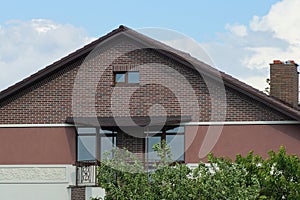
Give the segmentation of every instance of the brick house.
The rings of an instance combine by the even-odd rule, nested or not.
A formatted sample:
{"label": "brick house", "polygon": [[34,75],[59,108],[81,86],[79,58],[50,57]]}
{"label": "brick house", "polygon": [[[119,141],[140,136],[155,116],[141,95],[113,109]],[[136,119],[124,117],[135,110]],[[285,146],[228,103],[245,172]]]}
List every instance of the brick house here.
{"label": "brick house", "polygon": [[158,159],[151,147],[155,143],[165,140],[171,147],[174,161],[180,161],[191,165],[205,159],[208,152],[212,152],[216,155],[232,157],[239,153],[244,155],[252,150],[266,158],[268,150],[277,150],[280,145],[284,145],[288,153],[300,155],[300,113],[298,103],[298,78],[297,65],[293,61],[283,62],[276,60],[270,65],[270,95],[265,94],[234,78],[209,66],[185,53],[170,47],[123,26],[113,31],[1,92],[0,99],[0,199],[7,199],[40,199],[76,199],[89,198],[91,194],[98,194],[94,187],[86,187],[93,184],[95,167],[80,164],[87,161],[92,163],[101,162],[104,152],[116,147],[126,148],[144,162],[149,163]]}

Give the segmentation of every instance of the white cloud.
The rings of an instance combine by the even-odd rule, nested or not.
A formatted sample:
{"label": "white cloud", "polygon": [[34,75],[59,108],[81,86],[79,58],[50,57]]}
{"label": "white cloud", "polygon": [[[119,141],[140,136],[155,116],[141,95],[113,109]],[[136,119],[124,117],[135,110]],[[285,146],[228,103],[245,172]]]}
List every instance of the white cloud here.
{"label": "white cloud", "polygon": [[261,46],[263,47],[251,48],[244,48],[254,53],[249,56],[247,56],[244,58],[242,63],[246,66],[251,68],[258,69],[268,68],[270,63],[274,60],[279,60],[277,59],[284,61],[290,60],[294,60],[299,62],[300,49],[300,45],[299,47],[293,46],[289,46],[288,49],[283,49],[279,47],[267,47]]}
{"label": "white cloud", "polygon": [[215,65],[213,61],[208,54],[204,47],[191,38],[185,37],[181,37],[181,38],[170,40],[168,40],[162,41],[166,44],[180,50],[188,53],[192,56],[212,66],[216,66]]}
{"label": "white cloud", "polygon": [[229,31],[237,36],[242,37],[246,36],[248,34],[247,31],[247,27],[245,25],[233,24],[235,25],[226,24],[225,29],[229,30]]}
{"label": "white cloud", "polygon": [[263,76],[252,76],[248,77],[242,80],[244,82],[250,85],[255,88],[260,89],[262,91],[264,91],[268,86],[268,85],[266,81],[267,78]]}
{"label": "white cloud", "polygon": [[277,59],[285,61],[290,60],[300,63],[300,31],[299,27],[300,21],[300,11],[299,13],[300,4],[300,0],[282,0],[271,7],[268,13],[264,16],[254,16],[248,24],[229,24],[225,25],[225,29],[229,32],[218,34],[214,42],[204,43],[202,44],[211,56],[218,67],[220,69],[255,87],[260,90],[264,90],[265,86],[265,81],[269,74],[269,65],[272,61]]}
{"label": "white cloud", "polygon": [[22,21],[16,20],[7,22],[4,24],[0,25],[0,67],[1,71],[0,76],[0,90],[4,89],[9,86],[51,63],[57,60],[80,47],[89,42],[95,38],[88,37],[86,32],[82,29],[68,24],[60,24],[50,20],[38,19],[34,19],[30,21]]}
{"label": "white cloud", "polygon": [[260,68],[268,66],[266,65],[261,65],[272,61],[273,59],[286,60],[295,60],[300,62],[299,55],[300,57],[300,31],[299,27],[300,19],[300,11],[299,13],[300,1],[298,0],[284,0],[273,5],[267,15],[262,17],[254,16],[250,23],[250,27],[253,35],[258,33],[269,34],[271,33],[271,37],[270,40],[275,38],[281,40],[288,45],[281,45],[275,44],[268,46],[258,45],[254,48],[247,48],[253,54],[245,58],[243,61],[244,64],[251,68]]}
{"label": "white cloud", "polygon": [[262,17],[254,16],[252,22],[251,20],[250,27],[255,31],[270,31],[274,33],[274,37],[281,39],[286,40],[291,44],[295,44],[300,45],[300,28],[299,30],[300,16],[299,10],[300,6],[300,0],[284,0],[277,3],[272,6],[268,14]]}

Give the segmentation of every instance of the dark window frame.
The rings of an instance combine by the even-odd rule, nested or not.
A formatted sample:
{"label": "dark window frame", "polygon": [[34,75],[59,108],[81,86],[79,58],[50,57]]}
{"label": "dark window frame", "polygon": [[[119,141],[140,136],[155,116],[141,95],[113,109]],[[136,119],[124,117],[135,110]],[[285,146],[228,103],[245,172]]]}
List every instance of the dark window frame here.
{"label": "dark window frame", "polygon": [[[167,126],[169,127],[164,127],[160,132],[155,134],[151,136],[146,138],[147,142],[146,141],[147,146],[145,148],[146,152],[149,153],[149,149],[153,148],[149,146],[149,139],[151,139],[153,137],[160,138],[160,142],[164,141],[163,140],[167,142],[167,137],[168,135],[172,136],[176,136],[181,135],[183,136],[183,160],[174,160],[174,162],[184,162],[185,160],[185,127],[183,126]],[[183,128],[183,131],[177,132],[168,132],[171,130],[178,127],[178,128],[181,127]],[[148,162],[150,161],[151,163],[151,159],[147,158]],[[171,150],[172,152],[172,149]]]}
{"label": "dark window frame", "polygon": [[[93,160],[97,161],[101,161],[102,157],[102,154],[106,152],[101,152],[101,146],[102,138],[108,137],[108,138],[112,137],[113,145],[116,146],[117,135],[117,131],[115,130],[108,130],[112,132],[110,133],[101,133],[101,130],[105,132],[106,131],[107,131],[106,129],[102,129],[97,127],[87,127],[90,128],[95,128],[95,132],[91,133],[81,133],[77,130],[76,129],[77,134],[76,145],[76,160],[79,161],[93,161],[91,160],[87,160],[79,159],[79,137],[89,137],[94,136],[95,138],[95,152],[92,152],[95,154],[95,158]],[[81,128],[86,128],[84,127],[83,127]]]}
{"label": "dark window frame", "polygon": [[[86,127],[89,128],[94,128],[95,131],[92,133],[85,132],[83,133],[79,133],[76,129],[77,134],[76,141],[76,160],[79,161],[90,161],[92,160],[87,160],[79,159],[79,137],[83,137],[85,136],[89,137],[91,136],[95,136],[95,153],[94,151],[95,157],[94,161],[100,161],[102,160],[102,156],[104,152],[101,152],[101,148],[102,140],[103,137],[112,137],[112,142],[114,146],[112,147],[117,147],[117,135],[120,130],[117,128],[112,129],[110,128],[108,129],[96,127]],[[144,132],[147,136],[144,140],[144,148],[146,154],[149,153],[149,148],[151,149],[153,147],[149,147],[149,139],[153,137],[160,138],[160,142],[164,140],[167,141],[167,136],[170,135],[170,136],[183,135],[183,159],[177,159],[173,161],[176,162],[184,162],[185,160],[185,128],[184,126],[167,126],[162,129],[157,133],[153,135],[152,134],[148,135],[149,131],[151,132],[151,130],[144,130]],[[171,130],[182,127],[184,129],[181,131],[171,131]],[[144,160],[148,162],[149,160],[148,155],[146,159]],[[110,131],[112,133],[105,133],[105,130],[106,131]],[[104,132],[100,132],[102,129]]]}
{"label": "dark window frame", "polygon": [[[133,85],[131,86],[139,85],[140,81],[140,76],[139,71],[115,71],[113,77],[114,81],[114,85]],[[139,77],[139,78],[138,82],[130,82],[129,78],[129,74],[131,73],[138,73]],[[122,74],[126,77],[125,78],[124,82],[118,82],[116,78],[117,76],[117,74]]]}

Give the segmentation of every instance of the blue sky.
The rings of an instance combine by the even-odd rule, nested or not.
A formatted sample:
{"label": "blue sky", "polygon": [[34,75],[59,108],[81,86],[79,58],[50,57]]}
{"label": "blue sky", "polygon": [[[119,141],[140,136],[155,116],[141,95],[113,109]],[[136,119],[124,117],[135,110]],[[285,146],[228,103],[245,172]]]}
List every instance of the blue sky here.
{"label": "blue sky", "polygon": [[106,1],[92,0],[84,2],[66,0],[38,1],[28,0],[26,1],[13,0],[1,2],[0,14],[1,12],[0,20],[2,24],[10,20],[49,19],[61,23],[65,23],[84,28],[90,35],[98,37],[110,31],[121,24],[134,28],[153,27],[158,27],[172,29],[184,33],[197,40],[209,38],[216,33],[224,31],[225,24],[230,23],[248,23],[254,15],[263,16],[268,12],[272,4],[279,1],[273,0],[253,0],[249,1],[229,0],[225,1],[217,0],[173,1],[168,0],[164,1],[155,0],[149,1],[134,0],[128,1]]}
{"label": "blue sky", "polygon": [[[0,9],[0,90],[5,88],[62,57],[89,42],[109,32],[122,24],[134,29],[149,27],[156,27],[174,30],[194,39],[210,56],[220,70],[232,75],[262,90],[264,86],[264,81],[268,76],[268,65],[274,58],[283,60],[292,59],[299,62],[300,44],[300,18],[298,10],[300,6],[298,0],[247,0],[243,1],[235,0],[223,1],[219,0],[177,1],[101,1],[97,0],[85,1],[54,0],[45,2],[32,0],[22,1],[11,0],[2,2]],[[180,48],[180,44],[174,47]],[[286,31],[290,29],[294,31]]]}

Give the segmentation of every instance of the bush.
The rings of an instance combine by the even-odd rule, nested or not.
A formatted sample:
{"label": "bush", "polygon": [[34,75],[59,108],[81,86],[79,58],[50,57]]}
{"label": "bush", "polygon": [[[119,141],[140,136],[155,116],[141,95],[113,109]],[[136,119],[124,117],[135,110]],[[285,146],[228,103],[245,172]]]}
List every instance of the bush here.
{"label": "bush", "polygon": [[145,199],[149,200],[166,199],[188,199],[250,199],[300,199],[300,164],[298,156],[287,155],[285,150],[282,146],[277,153],[270,151],[268,159],[264,160],[259,156],[255,155],[251,151],[245,158],[238,154],[235,161],[223,158],[217,158],[212,155],[208,156],[209,164],[200,163],[196,169],[192,170],[185,165],[176,164],[174,167],[169,165],[171,156],[169,147],[164,143],[161,145],[155,145],[154,149],[161,158],[160,162],[155,166],[156,170],[146,173],[144,169],[143,163],[126,150],[114,150],[113,154],[113,158],[108,159],[99,167],[97,176],[99,181],[99,185],[105,189],[107,194],[105,199],[118,199],[122,200],[131,199]]}
{"label": "bush", "polygon": [[259,156],[253,156],[252,152],[249,153],[247,157],[244,158],[239,155],[237,156],[236,163],[244,167],[248,173],[247,178],[248,179],[253,176],[259,177],[260,189],[260,199],[300,199],[300,164],[299,157],[294,155],[287,155],[284,147],[280,147],[279,152],[270,151],[268,159],[264,160]]}
{"label": "bush", "polygon": [[216,158],[211,155],[208,158],[210,165],[207,166],[203,164],[199,164],[197,169],[194,172],[194,177],[197,181],[196,187],[198,187],[200,191],[199,198],[204,199],[251,199],[255,199],[259,196],[260,188],[258,177],[255,175],[252,176],[247,180],[248,173],[243,166],[237,164],[227,159],[220,158]]}

